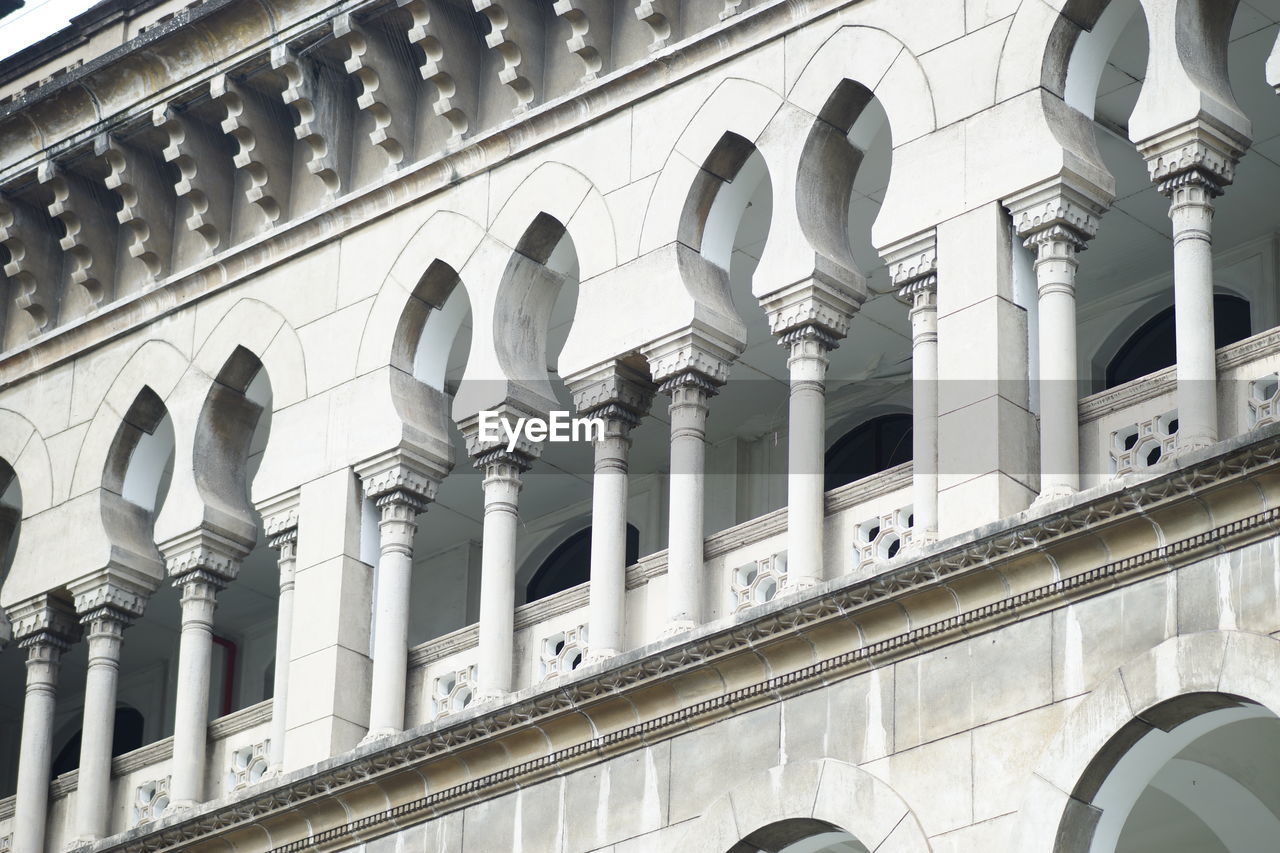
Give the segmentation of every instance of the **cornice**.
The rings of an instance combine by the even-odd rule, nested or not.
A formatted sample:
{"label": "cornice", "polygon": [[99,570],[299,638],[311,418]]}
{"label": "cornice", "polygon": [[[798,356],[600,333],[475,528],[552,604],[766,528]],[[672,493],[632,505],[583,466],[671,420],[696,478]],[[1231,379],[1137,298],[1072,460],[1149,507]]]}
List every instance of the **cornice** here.
{"label": "cornice", "polygon": [[[1185,468],[1159,471],[1143,480],[1118,482],[1079,494],[1080,502],[1046,516],[1028,519],[1025,514],[939,544],[936,551],[859,582],[845,578],[774,600],[756,610],[760,615],[739,624],[706,626],[674,642],[657,643],[582,670],[575,680],[551,689],[522,691],[511,705],[496,709],[477,708],[454,719],[408,731],[400,742],[372,747],[263,786],[234,804],[218,804],[199,814],[174,818],[93,849],[140,853],[189,844],[260,820],[322,795],[338,796],[378,779],[387,779],[429,759],[569,713],[590,714],[594,703],[718,660],[837,621],[883,611],[885,602],[982,571],[1018,571],[1018,558],[1083,534],[1093,535],[1163,506],[1192,498],[1211,484],[1216,493],[1280,466],[1280,426],[1187,455]],[[547,773],[564,774],[569,768],[686,731],[693,726],[814,688],[838,678],[979,633],[1157,573],[1167,572],[1201,556],[1273,535],[1280,521],[1280,509],[1272,508],[981,605],[670,712],[377,813],[353,816],[348,823],[273,848],[276,853],[351,844],[354,832],[363,841],[498,793],[514,783],[528,785]]]}

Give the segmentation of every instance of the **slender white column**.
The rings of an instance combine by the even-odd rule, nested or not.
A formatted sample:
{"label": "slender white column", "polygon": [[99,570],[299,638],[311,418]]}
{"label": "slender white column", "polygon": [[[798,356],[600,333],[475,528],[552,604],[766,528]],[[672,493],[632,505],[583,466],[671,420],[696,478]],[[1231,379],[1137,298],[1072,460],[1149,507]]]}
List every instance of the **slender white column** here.
{"label": "slender white column", "polygon": [[839,345],[834,337],[816,324],[808,324],[782,335],[779,342],[790,349],[789,365],[790,382],[788,440],[788,530],[787,585],[804,589],[824,580],[825,458],[825,379],[829,364],[828,353]]}
{"label": "slender white column", "polygon": [[289,673],[291,654],[291,637],[293,628],[295,579],[298,530],[295,519],[293,525],[272,531],[268,523],[269,546],[278,551],[279,591],[275,654],[275,667],[273,676],[272,715],[270,759],[270,772],[277,774],[283,772],[287,723]]}
{"label": "slender white column", "polygon": [[224,587],[222,577],[201,571],[193,571],[175,580],[175,585],[181,589],[181,623],[170,790],[172,810],[193,808],[204,800],[204,778],[207,759],[207,738],[212,646],[212,631],[217,592]]}
{"label": "slender white column", "polygon": [[484,518],[483,522],[477,677],[479,702],[500,700],[513,690],[513,659],[516,552],[518,520],[518,498],[522,485],[522,475],[533,461],[518,451],[493,450],[476,457],[475,463],[484,473]]}
{"label": "slender white column", "polygon": [[700,373],[690,370],[678,374],[665,381],[658,390],[670,396],[670,477],[667,591],[668,621],[662,635],[670,636],[690,629],[702,623],[702,577],[704,566],[705,437],[709,398],[716,393],[716,385]]}
{"label": "slender white column", "polygon": [[1234,169],[1248,140],[1229,139],[1207,123],[1197,121],[1167,132],[1139,146],[1159,192],[1169,198],[1174,250],[1174,289],[1179,452],[1206,447],[1218,441],[1216,350],[1214,335],[1212,243],[1213,201],[1234,178]]}
{"label": "slender white column", "polygon": [[417,528],[416,515],[425,509],[426,499],[409,491],[397,489],[380,495],[375,500],[380,513],[380,548],[375,595],[372,688],[368,739],[386,736],[404,730],[413,541]]}
{"label": "slender white column", "polygon": [[82,615],[81,622],[86,628],[88,654],[75,821],[76,841],[88,843],[107,836],[110,798],[110,774],[120,650],[124,631],[133,616],[111,607],[101,607]]}
{"label": "slender white column", "polygon": [[57,681],[61,658],[75,635],[74,617],[64,605],[46,599],[26,608],[15,608],[14,631],[20,646],[27,651],[26,669],[27,673],[17,781],[12,849],[13,853],[44,853],[52,756],[52,743]]}

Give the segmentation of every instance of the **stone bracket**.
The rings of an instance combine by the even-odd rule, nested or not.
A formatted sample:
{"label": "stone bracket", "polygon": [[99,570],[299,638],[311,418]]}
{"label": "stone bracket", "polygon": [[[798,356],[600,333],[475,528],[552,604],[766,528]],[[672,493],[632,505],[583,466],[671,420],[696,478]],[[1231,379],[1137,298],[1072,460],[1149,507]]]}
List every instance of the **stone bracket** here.
{"label": "stone bracket", "polygon": [[276,44],[271,50],[271,66],[284,77],[285,86],[280,96],[284,104],[293,108],[297,116],[293,132],[295,138],[305,144],[307,155],[307,170],[321,180],[329,194],[336,195],[345,190],[346,166],[350,157],[351,122],[347,121],[343,89],[338,80],[323,79],[338,76],[317,59],[300,57],[282,44]]}
{"label": "stone bracket", "polygon": [[419,70],[422,78],[434,87],[435,99],[432,105],[433,113],[448,122],[450,135],[445,144],[446,150],[457,150],[471,128],[472,121],[478,116],[478,83],[474,69],[481,65],[468,49],[474,37],[460,29],[457,15],[440,0],[397,0],[398,4],[407,9],[413,19],[408,34],[409,41],[422,49],[424,60]]}
{"label": "stone bracket", "polygon": [[565,43],[569,51],[579,58],[583,65],[584,73],[581,81],[587,83],[596,79],[603,67],[604,59],[611,49],[611,5],[609,0],[556,0],[553,6],[554,13],[568,24],[571,34]]}
{"label": "stone bracket", "polygon": [[535,4],[505,0],[472,0],[474,9],[484,15],[491,28],[485,39],[486,46],[498,53],[504,63],[498,74],[499,81],[511,90],[515,97],[514,115],[518,115],[528,110],[538,96],[537,83],[541,81],[542,49],[542,25]]}
{"label": "stone bracket", "polygon": [[66,256],[66,268],[70,282],[84,288],[95,307],[113,298],[116,248],[116,229],[109,216],[104,189],[92,181],[52,161],[45,160],[38,168],[38,181],[53,193],[48,209],[51,217],[61,223],[64,233],[58,244]]}
{"label": "stone bracket", "polygon": [[292,143],[285,131],[287,123],[279,112],[282,108],[274,105],[263,95],[248,85],[236,82],[223,73],[215,76],[210,83],[211,97],[225,109],[227,115],[221,122],[221,129],[236,143],[237,149],[232,164],[247,175],[246,198],[262,212],[268,226],[286,219],[289,201],[292,158]]}
{"label": "stone bracket", "polygon": [[634,10],[635,17],[648,26],[653,37],[649,47],[650,52],[655,52],[665,48],[676,39],[675,31],[679,21],[679,6],[677,0],[637,0]]}
{"label": "stone bracket", "polygon": [[408,66],[408,57],[398,54],[389,34],[377,23],[359,24],[351,13],[342,13],[333,19],[334,38],[348,50],[344,69],[361,87],[356,100],[357,108],[371,117],[374,127],[369,133],[369,141],[387,155],[388,169],[395,169],[413,159],[416,101],[415,82]]}
{"label": "stone bracket", "polygon": [[42,210],[13,195],[0,192],[0,243],[8,252],[9,258],[2,271],[14,286],[14,304],[28,315],[32,323],[31,337],[35,337],[47,330],[56,319],[59,306],[58,283],[61,277],[61,253]]}
{"label": "stone bracket", "polygon": [[122,205],[116,216],[117,222],[125,228],[128,239],[127,254],[143,263],[152,281],[168,273],[172,252],[174,205],[173,190],[164,177],[159,160],[150,153],[112,135],[103,133],[94,140],[95,155],[103,158],[109,170],[104,180],[105,186],[120,198]]}
{"label": "stone bracket", "polygon": [[167,105],[159,105],[152,112],[152,123],[168,137],[163,153],[165,161],[174,164],[180,174],[173,191],[184,206],[183,213],[187,230],[203,238],[205,254],[212,254],[229,237],[232,192],[226,153],[216,141],[215,131],[194,116]]}

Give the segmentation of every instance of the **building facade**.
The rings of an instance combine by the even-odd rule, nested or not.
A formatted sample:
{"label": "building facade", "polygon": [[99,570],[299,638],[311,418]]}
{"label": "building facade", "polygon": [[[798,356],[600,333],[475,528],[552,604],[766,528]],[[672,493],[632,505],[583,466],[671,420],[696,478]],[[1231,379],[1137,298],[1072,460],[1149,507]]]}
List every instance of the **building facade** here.
{"label": "building facade", "polygon": [[[1280,98],[1280,1],[1258,0],[104,0],[43,41],[0,51],[0,580],[0,853],[203,851],[877,853],[916,851],[1269,851],[1280,835]],[[562,442],[514,426],[570,416],[594,419],[599,432]]]}

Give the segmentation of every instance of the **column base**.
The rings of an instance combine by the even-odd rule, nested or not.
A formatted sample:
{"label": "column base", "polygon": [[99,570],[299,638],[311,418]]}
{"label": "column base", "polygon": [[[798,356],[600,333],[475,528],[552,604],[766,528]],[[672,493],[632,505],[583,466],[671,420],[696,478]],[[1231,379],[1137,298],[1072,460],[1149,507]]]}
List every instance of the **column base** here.
{"label": "column base", "polygon": [[202,804],[196,800],[188,799],[182,800],[171,800],[164,813],[165,816],[179,813],[193,811]]}
{"label": "column base", "polygon": [[601,663],[617,656],[618,652],[616,649],[608,648],[604,649],[589,649],[586,654],[583,661],[583,666],[588,666]]}
{"label": "column base", "polygon": [[360,746],[379,741],[385,740],[399,734],[401,730],[390,727],[383,727],[376,729],[370,729],[360,742]]}
{"label": "column base", "polygon": [[1185,438],[1180,435],[1175,453],[1175,457],[1180,457],[1201,451],[1212,446],[1217,443],[1217,439],[1207,436],[1189,436]]}
{"label": "column base", "polygon": [[1033,501],[1029,508],[1033,512],[1041,510],[1049,505],[1064,499],[1068,499],[1077,494],[1078,490],[1062,485],[1053,485],[1041,492]]}
{"label": "column base", "polygon": [[475,697],[475,704],[480,705],[492,703],[497,704],[505,703],[511,695],[511,692],[489,688],[478,691]]}
{"label": "column base", "polygon": [[691,631],[696,627],[696,623],[691,620],[677,620],[671,622],[660,631],[659,639],[667,639]]}
{"label": "column base", "polygon": [[79,836],[67,842],[62,849],[65,851],[71,851],[90,846],[101,840],[101,836]]}
{"label": "column base", "polygon": [[902,555],[909,557],[920,555],[937,543],[938,539],[937,530],[919,531],[911,529],[911,541],[903,550]]}

